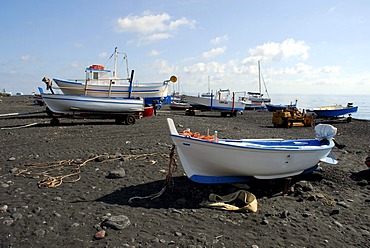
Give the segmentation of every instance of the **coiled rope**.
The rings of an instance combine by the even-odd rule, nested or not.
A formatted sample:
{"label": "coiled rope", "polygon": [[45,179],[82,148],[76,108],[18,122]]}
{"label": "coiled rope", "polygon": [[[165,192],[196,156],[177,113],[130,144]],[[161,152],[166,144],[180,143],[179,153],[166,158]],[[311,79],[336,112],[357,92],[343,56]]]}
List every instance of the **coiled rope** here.
{"label": "coiled rope", "polygon": [[[115,160],[124,160],[126,161],[132,159],[146,159],[150,157],[156,156],[160,156],[168,158],[167,154],[152,153],[150,154],[124,155],[116,157],[109,158],[109,155],[105,154],[95,156],[86,160],[81,163],[77,160],[62,160],[51,162],[46,162],[26,164],[28,168],[24,169],[19,169],[15,175],[16,176],[20,176],[34,178],[41,178],[37,184],[39,188],[53,188],[59,186],[63,183],[73,183],[79,181],[81,178],[81,168],[91,161],[95,161],[99,158],[103,158],[108,156],[108,160],[107,158],[100,162],[105,162]],[[154,164],[157,162],[151,159],[150,163]]]}

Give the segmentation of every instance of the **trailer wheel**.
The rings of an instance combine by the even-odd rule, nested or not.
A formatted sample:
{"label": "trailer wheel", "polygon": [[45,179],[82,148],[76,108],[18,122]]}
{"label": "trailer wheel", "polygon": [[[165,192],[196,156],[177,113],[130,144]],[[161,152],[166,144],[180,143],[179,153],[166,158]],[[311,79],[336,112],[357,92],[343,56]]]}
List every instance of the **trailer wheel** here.
{"label": "trailer wheel", "polygon": [[50,122],[50,125],[55,126],[59,125],[60,123],[59,119],[57,118],[52,118]]}
{"label": "trailer wheel", "polygon": [[135,124],[136,120],[135,116],[131,115],[127,115],[126,117],[125,124],[130,125],[131,125]]}

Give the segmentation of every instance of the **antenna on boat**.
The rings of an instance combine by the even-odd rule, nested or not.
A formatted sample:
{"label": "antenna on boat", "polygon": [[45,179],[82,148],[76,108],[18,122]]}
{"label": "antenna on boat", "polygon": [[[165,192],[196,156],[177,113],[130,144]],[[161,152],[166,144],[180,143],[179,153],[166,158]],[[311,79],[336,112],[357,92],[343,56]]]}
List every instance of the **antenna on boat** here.
{"label": "antenna on boat", "polygon": [[128,62],[128,58],[126,53],[122,53],[124,54],[123,59],[126,60],[126,65],[127,75],[129,78],[129,71]]}
{"label": "antenna on boat", "polygon": [[117,70],[118,54],[124,54],[123,55],[123,60],[126,60],[126,64],[127,80],[131,79],[130,78],[130,76],[128,62],[128,57],[126,53],[120,53],[118,52],[118,48],[116,47],[115,46],[115,50],[114,53],[108,58],[111,59],[114,55],[114,64],[113,77],[116,78],[117,78]]}

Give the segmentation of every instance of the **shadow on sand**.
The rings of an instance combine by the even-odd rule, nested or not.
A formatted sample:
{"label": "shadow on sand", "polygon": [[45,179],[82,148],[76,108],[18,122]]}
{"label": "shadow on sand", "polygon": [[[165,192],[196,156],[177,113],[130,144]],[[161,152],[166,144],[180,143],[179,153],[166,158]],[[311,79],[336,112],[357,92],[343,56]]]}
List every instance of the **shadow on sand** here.
{"label": "shadow on sand", "polygon": [[[95,200],[97,202],[102,202],[109,204],[128,205],[132,207],[154,208],[157,209],[161,208],[190,209],[196,209],[201,207],[201,203],[207,201],[210,194],[213,193],[219,195],[226,195],[237,191],[243,189],[253,193],[258,199],[265,197],[270,198],[282,195],[285,188],[292,185],[298,181],[304,180],[309,181],[320,181],[322,178],[320,174],[310,174],[299,176],[289,179],[261,180],[255,180],[247,183],[239,184],[202,184],[193,182],[184,176],[180,177],[173,177],[173,187],[167,187],[165,191],[160,197],[153,199],[147,198],[143,199],[139,199],[135,197],[145,197],[160,192],[166,184],[163,180],[125,187],[117,190],[109,194]],[[132,197],[136,198],[129,202]]]}

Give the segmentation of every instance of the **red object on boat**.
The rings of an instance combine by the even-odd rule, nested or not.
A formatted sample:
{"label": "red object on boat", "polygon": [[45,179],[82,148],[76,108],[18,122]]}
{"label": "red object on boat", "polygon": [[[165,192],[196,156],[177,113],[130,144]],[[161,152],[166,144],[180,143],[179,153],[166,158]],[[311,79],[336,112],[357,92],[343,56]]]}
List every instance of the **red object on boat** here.
{"label": "red object on boat", "polygon": [[91,65],[89,68],[96,70],[104,70],[105,69],[104,66],[100,65]]}
{"label": "red object on boat", "polygon": [[144,108],[143,117],[146,118],[151,117],[153,114],[154,110],[153,106],[149,106],[151,107],[146,107]]}

